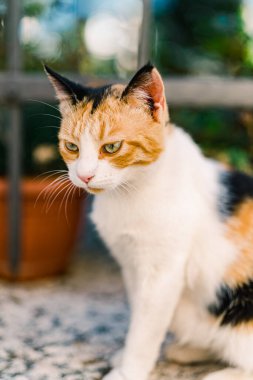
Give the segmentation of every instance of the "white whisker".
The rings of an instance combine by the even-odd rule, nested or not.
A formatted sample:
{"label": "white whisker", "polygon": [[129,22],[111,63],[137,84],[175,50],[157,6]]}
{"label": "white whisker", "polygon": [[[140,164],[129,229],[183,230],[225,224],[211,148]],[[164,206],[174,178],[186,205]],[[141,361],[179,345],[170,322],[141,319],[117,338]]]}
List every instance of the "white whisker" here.
{"label": "white whisker", "polygon": [[47,206],[51,200],[52,198],[55,194],[62,186],[63,185],[67,182],[68,179],[66,178],[65,180],[65,178],[63,179],[62,180],[57,182],[58,183],[55,183],[53,187],[48,189],[45,199],[45,205]]}
{"label": "white whisker", "polygon": [[42,189],[38,195],[35,202],[34,207],[36,207],[38,201],[42,194],[47,191],[47,189],[51,186],[52,188],[52,186],[55,182],[60,181],[64,178],[65,180],[66,176],[68,179],[68,175],[67,177],[66,174],[62,174],[62,175],[58,177],[53,181]]}
{"label": "white whisker", "polygon": [[[64,195],[61,201],[58,211],[58,216],[60,212],[65,200],[67,197],[71,188],[72,188],[73,184],[71,182],[67,185],[69,186],[66,186],[66,190]],[[66,213],[66,208],[65,211],[65,215],[67,223],[68,223],[68,219]]]}
{"label": "white whisker", "polygon": [[46,128],[50,128],[59,130],[60,128],[60,126],[43,126],[39,128],[41,129]]}
{"label": "white whisker", "polygon": [[49,175],[51,176],[44,176],[46,177],[42,179],[41,182],[43,182],[50,177],[54,175],[59,174],[65,172],[63,173],[68,173],[68,170],[64,169],[66,170],[51,170],[40,174],[35,177],[34,176],[34,180],[45,175],[45,174],[52,173],[52,174]]}
{"label": "white whisker", "polygon": [[56,115],[45,113],[37,113],[39,114],[34,114],[31,116],[49,116],[59,119],[61,122],[62,120],[62,118]]}
{"label": "white whisker", "polygon": [[54,181],[55,183],[52,182],[51,187],[50,185],[46,191],[46,193],[44,199],[47,201],[51,198],[53,193],[54,193],[57,188],[59,188],[59,185],[63,184],[70,179],[67,177],[69,176],[63,175],[62,174],[61,179],[59,176],[58,181]]}
{"label": "white whisker", "polygon": [[71,194],[71,193],[73,194],[75,186],[72,184],[71,183],[70,189],[68,191],[67,196],[65,202],[65,216],[68,223],[67,211],[68,201]]}
{"label": "white whisker", "polygon": [[[52,200],[48,205],[46,209],[46,214],[49,211],[52,205],[59,195],[66,189],[70,186],[70,182],[68,182],[67,185],[66,185],[60,189],[60,191],[56,193],[56,194]],[[57,191],[59,189],[58,187]]]}
{"label": "white whisker", "polygon": [[59,109],[56,107],[48,103],[41,101],[32,99],[28,99],[30,100],[28,101],[35,102],[46,105],[47,106],[58,111],[59,113]]}

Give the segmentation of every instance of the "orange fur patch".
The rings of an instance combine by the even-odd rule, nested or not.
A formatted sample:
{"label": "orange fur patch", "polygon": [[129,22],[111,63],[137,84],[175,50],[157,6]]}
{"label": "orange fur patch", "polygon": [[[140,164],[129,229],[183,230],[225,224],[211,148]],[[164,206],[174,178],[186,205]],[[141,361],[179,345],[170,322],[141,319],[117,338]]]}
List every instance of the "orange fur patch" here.
{"label": "orange fur patch", "polygon": [[253,200],[248,199],[237,209],[236,213],[232,216],[228,222],[228,235],[229,239],[233,241],[238,249],[239,254],[237,258],[233,264],[229,268],[225,275],[225,281],[229,286],[234,287],[246,283],[249,279],[253,279]]}
{"label": "orange fur patch", "polygon": [[[113,165],[119,168],[123,168],[132,165],[146,165],[156,161],[164,148],[164,144],[165,128],[163,123],[156,122],[152,117],[147,106],[143,104],[142,100],[135,99],[135,104],[129,104],[119,98],[125,86],[120,85],[114,85],[109,96],[101,103],[95,113],[91,115],[92,102],[87,103],[81,102],[74,106],[71,111],[66,114],[63,119],[59,135],[60,142],[59,146],[61,154],[64,160],[68,162],[77,158],[75,154],[68,152],[63,141],[69,141],[79,145],[80,137],[85,128],[89,128],[91,134],[98,147],[98,155],[100,159],[106,159]],[[101,153],[101,149],[104,144],[112,143],[118,141],[123,141],[122,147],[114,154]]]}

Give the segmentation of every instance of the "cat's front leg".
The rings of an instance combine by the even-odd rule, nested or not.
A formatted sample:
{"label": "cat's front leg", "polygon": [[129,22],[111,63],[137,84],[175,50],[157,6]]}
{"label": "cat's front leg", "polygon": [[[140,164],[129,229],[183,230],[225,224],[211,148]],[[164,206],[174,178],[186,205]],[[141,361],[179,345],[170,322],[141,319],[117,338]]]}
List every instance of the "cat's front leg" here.
{"label": "cat's front leg", "polygon": [[132,313],[130,326],[120,367],[115,369],[104,378],[104,380],[146,380],[153,367],[158,355],[161,344],[164,338],[180,296],[183,286],[183,279],[184,267],[183,260],[175,260],[175,263],[164,263],[157,265],[157,263],[149,264],[143,270],[143,266],[138,272],[136,284],[136,291],[132,306]]}

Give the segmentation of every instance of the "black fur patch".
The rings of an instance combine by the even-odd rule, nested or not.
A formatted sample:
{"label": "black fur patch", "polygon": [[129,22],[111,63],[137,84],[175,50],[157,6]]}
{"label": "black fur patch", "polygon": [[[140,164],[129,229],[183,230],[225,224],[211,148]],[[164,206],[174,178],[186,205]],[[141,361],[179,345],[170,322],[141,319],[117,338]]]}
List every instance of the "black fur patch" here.
{"label": "black fur patch", "polygon": [[89,87],[85,87],[66,78],[57,73],[47,66],[45,65],[45,69],[48,74],[57,82],[57,85],[61,91],[68,95],[73,105],[74,105],[79,101],[85,100],[88,102],[93,101],[92,109],[91,113],[94,113],[103,100],[110,94],[111,85],[102,86],[102,87],[93,88]]}
{"label": "black fur patch", "polygon": [[221,326],[229,325],[233,326],[237,326],[241,323],[246,323],[253,320],[253,282],[251,279],[250,281],[233,289],[224,284],[221,287],[217,293],[217,303],[209,305],[208,309],[211,314],[217,317],[221,317]]}
{"label": "black fur patch", "polygon": [[95,88],[87,88],[89,92],[87,96],[87,101],[93,101],[93,103],[91,113],[94,113],[99,106],[107,96],[111,94],[111,89],[112,85],[106,85],[106,86]]}
{"label": "black fur patch", "polygon": [[222,200],[222,204],[220,208],[221,213],[224,214],[229,215],[234,213],[239,205],[248,198],[253,198],[253,178],[243,173],[236,171],[228,171],[223,173],[220,179],[221,183],[225,186],[227,192],[226,199]]}

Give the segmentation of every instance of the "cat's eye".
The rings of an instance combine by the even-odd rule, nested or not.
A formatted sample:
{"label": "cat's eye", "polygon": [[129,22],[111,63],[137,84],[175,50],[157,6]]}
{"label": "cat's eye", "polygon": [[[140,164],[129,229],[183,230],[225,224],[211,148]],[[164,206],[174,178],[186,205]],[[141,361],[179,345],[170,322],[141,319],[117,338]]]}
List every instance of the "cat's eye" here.
{"label": "cat's eye", "polygon": [[122,144],[122,141],[118,141],[118,142],[111,143],[103,145],[102,150],[106,153],[112,154],[117,152],[120,148]]}
{"label": "cat's eye", "polygon": [[65,144],[65,146],[70,152],[77,153],[79,150],[78,146],[76,144],[66,141]]}

